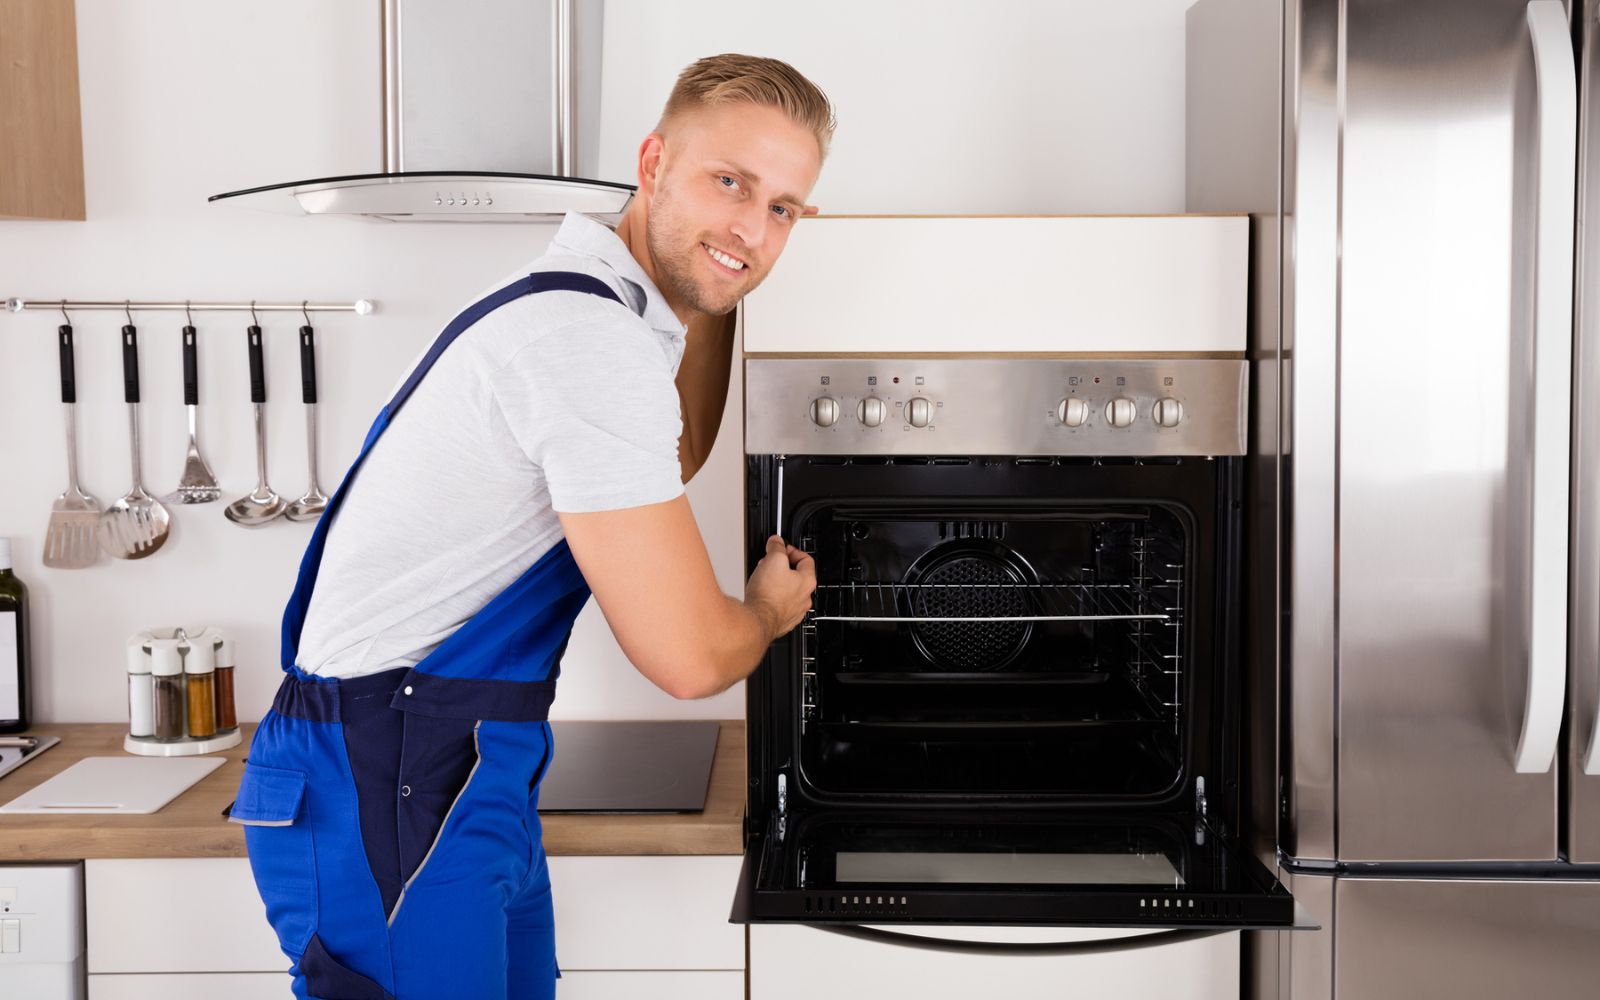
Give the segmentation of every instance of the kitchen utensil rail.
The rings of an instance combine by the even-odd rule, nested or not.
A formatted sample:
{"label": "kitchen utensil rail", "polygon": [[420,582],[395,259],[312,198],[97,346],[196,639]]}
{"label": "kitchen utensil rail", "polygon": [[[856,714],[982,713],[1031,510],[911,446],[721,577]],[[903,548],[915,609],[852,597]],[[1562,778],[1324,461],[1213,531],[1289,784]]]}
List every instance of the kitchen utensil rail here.
{"label": "kitchen utensil rail", "polygon": [[63,308],[75,310],[194,311],[221,312],[297,312],[301,311],[334,312],[350,312],[364,316],[372,314],[379,304],[371,299],[359,299],[352,302],[328,302],[208,301],[68,300],[13,297],[6,299],[6,309],[16,314],[25,310],[59,310]]}

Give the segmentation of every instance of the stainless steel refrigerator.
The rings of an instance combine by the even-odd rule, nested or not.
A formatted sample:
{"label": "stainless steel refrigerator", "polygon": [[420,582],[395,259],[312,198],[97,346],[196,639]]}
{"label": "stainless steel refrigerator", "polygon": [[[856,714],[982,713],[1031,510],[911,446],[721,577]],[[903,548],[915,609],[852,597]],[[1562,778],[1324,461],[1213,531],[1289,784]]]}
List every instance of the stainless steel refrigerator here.
{"label": "stainless steel refrigerator", "polygon": [[1248,209],[1254,218],[1252,365],[1257,414],[1251,454],[1251,807],[1256,847],[1323,929],[1258,935],[1250,942],[1252,993],[1295,1000],[1600,998],[1600,233],[1600,0],[1201,0],[1189,13],[1188,210]]}

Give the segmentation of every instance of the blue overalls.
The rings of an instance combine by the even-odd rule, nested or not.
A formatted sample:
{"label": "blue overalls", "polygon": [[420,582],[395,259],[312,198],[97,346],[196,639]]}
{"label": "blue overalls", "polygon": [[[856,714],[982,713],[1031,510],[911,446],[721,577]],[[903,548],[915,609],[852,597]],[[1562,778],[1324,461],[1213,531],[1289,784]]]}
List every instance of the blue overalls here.
{"label": "blue overalls", "polygon": [[606,284],[588,275],[540,271],[477,302],[453,320],[375,421],[354,463],[313,533],[283,619],[282,666],[286,676],[253,738],[231,819],[243,825],[250,862],[272,926],[291,961],[294,995],[331,1000],[438,998],[553,998],[556,976],[551,892],[536,810],[538,785],[552,753],[548,718],[563,650],[589,591],[565,542],[560,542],[415,666],[344,680],[307,675],[296,666],[298,643],[328,533],[346,492],[375,443],[449,344],[479,318],[522,295],[551,291],[582,292],[621,302]]}

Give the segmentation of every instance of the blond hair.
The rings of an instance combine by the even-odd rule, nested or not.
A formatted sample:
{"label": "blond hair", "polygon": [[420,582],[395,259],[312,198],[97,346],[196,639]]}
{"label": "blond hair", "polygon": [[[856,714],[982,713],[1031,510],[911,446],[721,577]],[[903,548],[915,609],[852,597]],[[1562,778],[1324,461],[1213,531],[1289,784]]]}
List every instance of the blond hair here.
{"label": "blond hair", "polygon": [[733,103],[745,103],[776,108],[784,112],[791,121],[812,131],[816,137],[821,157],[826,157],[836,123],[831,105],[823,91],[787,63],[771,58],[726,53],[700,59],[683,70],[669,95],[656,130],[664,135],[669,122],[691,109]]}

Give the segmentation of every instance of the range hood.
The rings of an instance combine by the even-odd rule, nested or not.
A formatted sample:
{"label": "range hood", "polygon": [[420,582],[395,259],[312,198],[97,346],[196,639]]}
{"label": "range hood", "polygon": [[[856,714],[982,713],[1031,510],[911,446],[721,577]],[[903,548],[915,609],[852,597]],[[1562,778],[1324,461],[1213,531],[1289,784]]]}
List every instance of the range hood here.
{"label": "range hood", "polygon": [[266,185],[214,195],[208,201],[286,214],[350,215],[394,221],[519,222],[546,220],[574,211],[615,220],[636,190],[632,185],[591,179],[597,162],[603,0],[452,0],[382,0],[384,172],[333,176]]}

